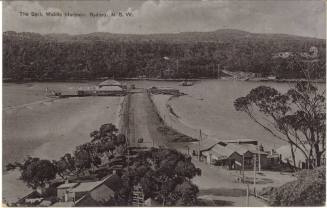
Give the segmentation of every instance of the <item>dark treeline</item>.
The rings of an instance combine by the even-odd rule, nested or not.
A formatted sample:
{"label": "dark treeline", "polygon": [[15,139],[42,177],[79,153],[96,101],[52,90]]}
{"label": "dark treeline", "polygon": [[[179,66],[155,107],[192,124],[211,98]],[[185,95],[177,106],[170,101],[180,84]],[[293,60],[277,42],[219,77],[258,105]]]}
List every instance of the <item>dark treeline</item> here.
{"label": "dark treeline", "polygon": [[309,52],[310,46],[318,47],[318,60],[311,72],[311,78],[321,78],[325,76],[325,41],[320,39],[300,37],[296,36],[272,34],[257,34],[234,30],[218,30],[213,32],[146,35],[123,35],[104,33],[96,33],[84,35],[49,34],[45,35],[30,33],[4,32],[3,39],[3,72],[4,78],[18,81],[27,79],[32,80],[58,80],[81,79],[94,79],[102,77],[113,77],[118,78],[143,76],[154,78],[194,78],[205,77],[212,78],[218,76],[218,68],[233,71],[242,71],[259,73],[263,76],[274,75],[280,78],[304,78],[304,74],[291,59],[273,58],[275,53],[288,51],[296,53]]}

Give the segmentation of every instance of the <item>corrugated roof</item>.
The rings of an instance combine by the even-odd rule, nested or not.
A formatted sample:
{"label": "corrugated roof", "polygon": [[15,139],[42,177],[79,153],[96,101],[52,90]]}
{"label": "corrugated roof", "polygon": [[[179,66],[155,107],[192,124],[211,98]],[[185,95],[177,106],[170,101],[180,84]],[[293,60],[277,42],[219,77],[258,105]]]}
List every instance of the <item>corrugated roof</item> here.
{"label": "corrugated roof", "polygon": [[102,86],[119,86],[123,85],[119,82],[115,80],[108,80],[104,81],[97,85]]}
{"label": "corrugated roof", "polygon": [[260,155],[265,154],[265,155],[268,154],[268,153],[261,151],[258,150],[256,145],[250,144],[239,144],[233,143],[229,143],[225,146],[228,148],[241,155],[242,155],[248,151],[252,153],[260,154],[262,154]]}
{"label": "corrugated roof", "polygon": [[241,155],[242,155],[246,152],[250,150],[246,148],[245,149],[244,145],[235,144],[231,143],[230,143],[226,145],[226,148],[228,148],[234,152],[236,152]]}
{"label": "corrugated roof", "polygon": [[[217,140],[214,139],[209,138],[207,138],[209,139],[205,139],[201,141],[200,142],[200,151],[204,151],[209,149],[221,141]],[[199,142],[195,142],[191,144],[188,146],[191,148],[198,148],[199,146]]]}
{"label": "corrugated roof", "polygon": [[[115,173],[114,175],[110,175],[104,178],[103,180],[91,182],[85,182],[81,183],[76,187],[72,189],[72,192],[87,192],[92,190],[101,184],[107,182],[108,180],[109,179],[114,178],[116,177]],[[107,185],[109,182],[106,184]],[[112,179],[111,181],[113,181]]]}
{"label": "corrugated roof", "polygon": [[120,188],[122,184],[122,182],[119,176],[115,174],[113,175],[104,182],[104,184],[114,191],[118,191]]}
{"label": "corrugated roof", "polygon": [[228,157],[235,151],[233,151],[230,149],[226,147],[219,145],[221,144],[216,144],[210,151],[214,154],[218,156],[224,156]]}
{"label": "corrugated roof", "polygon": [[102,183],[104,182],[102,181],[96,181],[94,182],[85,182],[81,183],[76,187],[72,189],[72,192],[86,192],[90,191]]}
{"label": "corrugated roof", "polygon": [[56,188],[66,189],[64,188],[72,188],[78,185],[80,183],[65,183],[60,185]]}

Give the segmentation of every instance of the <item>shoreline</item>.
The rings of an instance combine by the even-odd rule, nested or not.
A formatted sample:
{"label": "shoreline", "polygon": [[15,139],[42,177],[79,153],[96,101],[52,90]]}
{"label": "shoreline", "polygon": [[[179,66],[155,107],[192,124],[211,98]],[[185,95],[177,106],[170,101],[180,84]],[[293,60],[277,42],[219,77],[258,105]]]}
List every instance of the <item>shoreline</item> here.
{"label": "shoreline", "polygon": [[[181,82],[186,80],[189,81],[213,80],[231,81],[250,82],[267,82],[282,83],[293,82],[306,81],[308,80],[303,78],[301,79],[277,79],[259,78],[239,79],[227,78],[229,79],[219,78],[202,77],[196,78],[146,78],[130,77],[122,78],[124,77],[120,78],[115,78],[115,80],[122,81],[164,81]],[[36,82],[37,83],[56,83],[60,82],[65,83],[82,83],[97,82],[101,82],[110,78],[86,79],[82,79],[60,80],[26,80],[22,81],[14,80],[7,80],[3,77],[3,83],[23,84]],[[309,81],[317,83],[326,83],[326,79],[314,79]]]}
{"label": "shoreline", "polygon": [[[171,129],[174,131],[187,136],[195,140],[198,140],[199,133],[200,132],[195,129],[192,128],[181,121],[181,119],[171,107],[171,109],[175,114],[176,115],[171,115],[172,114],[169,108],[167,107],[169,100],[177,96],[169,95],[157,95],[149,94],[150,98],[159,117],[162,121],[162,122],[166,127]],[[176,118],[174,119],[173,120],[173,116]],[[157,100],[160,99],[161,97],[161,100]]]}
{"label": "shoreline", "polygon": [[[107,99],[103,96],[94,100],[86,98],[78,99],[74,98],[70,99],[58,99],[58,102],[51,102],[46,104],[34,104],[33,108],[20,108],[20,110],[14,111],[5,116],[8,123],[6,128],[8,133],[14,128],[19,128],[21,132],[13,138],[8,134],[8,139],[3,141],[7,147],[7,155],[8,159],[3,161],[3,166],[5,163],[16,161],[22,161],[26,155],[52,160],[53,159],[58,159],[66,152],[72,153],[76,146],[90,140],[89,135],[90,132],[99,128],[103,123],[113,123],[118,127],[121,120],[120,114],[124,97],[112,99]],[[2,178],[3,182],[3,198],[10,202],[17,201],[18,198],[23,196],[31,190],[19,179],[20,174],[18,170],[8,172],[3,172]],[[10,125],[17,122],[13,118],[18,115],[31,122],[24,125],[24,121],[17,123],[17,127]],[[24,148],[24,140],[30,144],[37,142],[37,144],[31,146],[27,153],[18,150]],[[10,156],[11,152],[22,153],[12,158]],[[55,121],[46,121],[46,117],[50,117]],[[43,133],[37,134],[42,130]],[[32,132],[28,135],[25,135],[29,132]],[[58,114],[54,115],[57,110]],[[56,129],[60,130],[58,133]],[[11,147],[15,149],[10,150]],[[28,129],[33,129],[28,131]]]}

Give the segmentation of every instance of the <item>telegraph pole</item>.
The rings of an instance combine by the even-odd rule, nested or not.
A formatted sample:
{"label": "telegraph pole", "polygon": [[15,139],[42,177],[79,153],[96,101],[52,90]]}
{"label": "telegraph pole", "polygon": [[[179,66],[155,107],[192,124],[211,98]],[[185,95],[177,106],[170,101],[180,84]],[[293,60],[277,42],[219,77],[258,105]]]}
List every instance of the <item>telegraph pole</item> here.
{"label": "telegraph pole", "polygon": [[242,176],[242,181],[244,184],[245,180],[244,173],[245,169],[244,164],[245,166],[244,158],[244,154],[243,152],[242,163],[242,167],[243,171]]}
{"label": "telegraph pole", "polygon": [[200,160],[200,145],[202,138],[202,133],[200,128],[199,135],[199,143],[198,156],[199,162]]}
{"label": "telegraph pole", "polygon": [[247,184],[246,195],[246,207],[249,207],[249,184]]}
{"label": "telegraph pole", "polygon": [[[259,172],[261,172],[261,151],[260,148],[258,149],[258,146],[257,146],[257,149],[258,149],[259,164],[258,164],[258,167],[259,167]],[[260,147],[260,146],[259,147]]]}
{"label": "telegraph pole", "polygon": [[254,193],[256,197],[256,154],[254,154]]}

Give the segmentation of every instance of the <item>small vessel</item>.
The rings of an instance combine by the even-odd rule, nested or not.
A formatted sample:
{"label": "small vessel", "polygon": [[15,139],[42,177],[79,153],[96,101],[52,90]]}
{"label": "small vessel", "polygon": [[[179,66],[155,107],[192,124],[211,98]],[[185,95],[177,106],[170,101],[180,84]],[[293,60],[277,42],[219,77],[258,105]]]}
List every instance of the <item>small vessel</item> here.
{"label": "small vessel", "polygon": [[56,98],[61,96],[62,94],[63,93],[53,90],[49,90],[47,87],[45,90],[46,94],[44,95],[51,98]]}
{"label": "small vessel", "polygon": [[194,83],[190,81],[184,81],[179,85],[184,86],[192,86]]}

